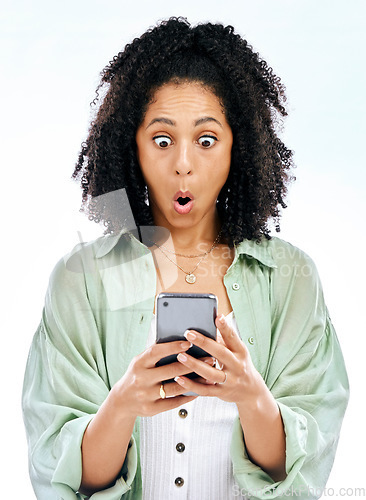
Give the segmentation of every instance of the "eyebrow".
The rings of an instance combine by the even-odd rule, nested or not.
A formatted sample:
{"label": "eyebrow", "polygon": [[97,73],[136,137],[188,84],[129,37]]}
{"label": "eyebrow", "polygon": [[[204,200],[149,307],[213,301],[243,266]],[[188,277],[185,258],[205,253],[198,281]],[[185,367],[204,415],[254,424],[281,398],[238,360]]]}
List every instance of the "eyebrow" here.
{"label": "eyebrow", "polygon": [[[155,123],[164,123],[172,126],[176,126],[176,122],[170,119],[162,117],[157,117],[159,118],[155,118],[147,125],[146,129],[148,128]],[[214,122],[218,124],[221,128],[223,128],[222,124],[216,119],[212,117],[206,116],[208,117],[203,117],[199,119],[194,122],[194,126],[196,127],[205,123],[210,122]]]}
{"label": "eyebrow", "polygon": [[216,119],[212,117],[206,116],[208,117],[203,117],[197,120],[194,125],[197,126],[205,123],[210,122],[212,121],[216,123],[222,128],[223,128],[222,124]]}

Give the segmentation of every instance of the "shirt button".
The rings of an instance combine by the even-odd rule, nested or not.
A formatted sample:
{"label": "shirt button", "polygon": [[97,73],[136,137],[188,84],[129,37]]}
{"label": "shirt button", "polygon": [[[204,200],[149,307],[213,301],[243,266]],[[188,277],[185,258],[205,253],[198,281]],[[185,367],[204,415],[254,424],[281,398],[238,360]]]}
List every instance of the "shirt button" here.
{"label": "shirt button", "polygon": [[182,443],[178,443],[176,446],[176,450],[180,453],[184,452],[185,448],[185,445]]}
{"label": "shirt button", "polygon": [[184,482],[184,479],[180,477],[177,477],[175,480],[175,484],[178,488],[179,487],[183,486]]}
{"label": "shirt button", "polygon": [[239,290],[240,288],[240,287],[239,283],[233,283],[232,288],[234,290]]}
{"label": "shirt button", "polygon": [[178,413],[180,417],[184,419],[185,418],[187,417],[188,413],[189,412],[185,409],[180,409]]}

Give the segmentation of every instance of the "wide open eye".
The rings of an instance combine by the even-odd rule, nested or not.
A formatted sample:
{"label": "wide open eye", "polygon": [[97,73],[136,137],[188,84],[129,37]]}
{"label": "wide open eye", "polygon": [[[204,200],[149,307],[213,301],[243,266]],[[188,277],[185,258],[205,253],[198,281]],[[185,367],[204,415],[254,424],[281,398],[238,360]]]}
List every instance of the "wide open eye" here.
{"label": "wide open eye", "polygon": [[217,140],[215,137],[207,135],[203,135],[205,136],[201,136],[198,140],[199,144],[205,148],[209,148],[213,146]]}
{"label": "wide open eye", "polygon": [[172,140],[167,136],[156,136],[154,137],[153,138],[154,142],[161,148],[166,148],[170,145],[172,144]]}

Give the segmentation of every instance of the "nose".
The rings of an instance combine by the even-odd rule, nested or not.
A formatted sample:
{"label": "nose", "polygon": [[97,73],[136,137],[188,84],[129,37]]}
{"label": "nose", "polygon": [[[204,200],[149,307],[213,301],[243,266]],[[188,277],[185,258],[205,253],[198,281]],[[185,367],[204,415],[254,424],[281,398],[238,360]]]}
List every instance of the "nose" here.
{"label": "nose", "polygon": [[191,152],[188,143],[184,141],[176,148],[175,166],[175,170],[177,175],[188,175],[192,174],[193,164],[193,160]]}

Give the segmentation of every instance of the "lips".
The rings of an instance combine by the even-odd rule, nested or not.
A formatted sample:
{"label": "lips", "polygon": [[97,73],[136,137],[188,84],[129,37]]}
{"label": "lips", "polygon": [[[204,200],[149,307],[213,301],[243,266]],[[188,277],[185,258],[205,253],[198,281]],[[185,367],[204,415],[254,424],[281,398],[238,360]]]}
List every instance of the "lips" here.
{"label": "lips", "polygon": [[178,191],[174,196],[173,200],[174,204],[174,208],[177,213],[181,215],[183,215],[187,214],[191,211],[193,207],[194,199],[193,195],[188,191]]}

